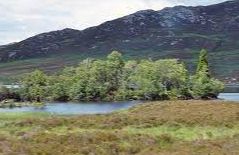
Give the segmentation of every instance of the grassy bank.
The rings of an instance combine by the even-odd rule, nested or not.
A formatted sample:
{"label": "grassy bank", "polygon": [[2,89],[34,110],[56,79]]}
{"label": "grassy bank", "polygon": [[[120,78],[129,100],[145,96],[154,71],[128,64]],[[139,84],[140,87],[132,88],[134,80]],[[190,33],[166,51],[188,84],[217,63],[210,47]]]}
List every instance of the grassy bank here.
{"label": "grassy bank", "polygon": [[230,155],[239,154],[239,103],[216,101],[167,101],[165,102],[153,102],[143,104],[125,111],[121,111],[105,115],[95,115],[73,116],[68,117],[62,116],[54,116],[42,113],[8,114],[0,114],[0,154],[17,154],[61,154],[59,155],[72,154],[78,155],[83,154],[142,154],[150,155],[157,154],[167,155],[176,154],[188,155],[195,154],[216,154],[214,155],[226,154]]}

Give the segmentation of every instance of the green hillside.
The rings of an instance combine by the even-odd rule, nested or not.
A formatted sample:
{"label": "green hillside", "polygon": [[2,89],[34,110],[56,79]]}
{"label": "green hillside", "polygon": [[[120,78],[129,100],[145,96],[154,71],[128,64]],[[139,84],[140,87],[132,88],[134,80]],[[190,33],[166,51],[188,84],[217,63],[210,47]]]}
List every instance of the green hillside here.
{"label": "green hillside", "polygon": [[[5,63],[0,63],[0,81],[6,83],[10,83],[14,81],[24,73],[28,73],[36,69],[40,69],[50,74],[54,74],[59,71],[61,71],[64,67],[69,66],[74,66],[79,64],[79,62],[87,58],[104,58],[109,52],[105,53],[98,53],[76,54],[76,53],[60,55],[53,55],[49,57],[34,58],[25,60],[21,60],[13,61]],[[221,79],[225,81],[229,81],[226,77],[230,77],[229,79],[235,78],[239,76],[239,69],[238,71],[239,65],[238,61],[239,59],[239,50],[234,50],[230,51],[209,52],[209,60],[211,68],[210,68],[212,72],[216,77]],[[194,72],[198,57],[199,51],[185,50],[187,51],[161,51],[159,52],[147,50],[148,51],[121,51],[125,59],[151,59],[175,58],[182,57],[180,60],[184,61],[191,72]]]}
{"label": "green hillside", "polygon": [[197,62],[195,61],[199,51],[203,48],[207,49],[210,55],[211,71],[219,78],[228,82],[234,82],[238,80],[239,74],[239,15],[239,1],[236,0],[208,6],[198,6],[194,7],[186,6],[178,6],[170,8],[165,8],[159,11],[151,10],[144,10],[110,21],[103,23],[100,25],[82,30],[66,29],[44,33],[31,37],[19,42],[7,45],[0,46],[0,77],[1,81],[6,81],[22,74],[38,68],[51,73],[54,73],[66,65],[73,65],[78,64],[80,60],[90,57],[93,58],[100,58],[104,57],[114,50],[122,52],[126,59],[136,58],[139,59],[152,59],[175,58],[185,61],[190,70],[194,72],[194,67]]}

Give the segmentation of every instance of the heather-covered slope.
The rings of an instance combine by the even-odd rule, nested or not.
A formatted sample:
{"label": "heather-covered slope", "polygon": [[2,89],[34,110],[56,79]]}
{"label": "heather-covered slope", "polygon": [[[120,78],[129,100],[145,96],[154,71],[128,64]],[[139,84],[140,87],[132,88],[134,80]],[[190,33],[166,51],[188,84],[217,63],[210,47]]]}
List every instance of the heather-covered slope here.
{"label": "heather-covered slope", "polygon": [[65,116],[55,116],[38,113],[24,113],[26,114],[16,113],[0,114],[1,125],[0,132],[0,154],[5,155],[15,155],[24,154],[31,155],[40,154],[79,155],[100,154],[107,154],[116,155],[120,154],[129,155],[135,154],[140,155],[190,155],[194,154],[201,155],[209,154],[222,155],[235,155],[239,154],[239,120],[238,115],[239,111],[239,107],[238,103],[218,101],[168,101],[166,102],[157,102],[147,103],[127,110],[104,115]]}

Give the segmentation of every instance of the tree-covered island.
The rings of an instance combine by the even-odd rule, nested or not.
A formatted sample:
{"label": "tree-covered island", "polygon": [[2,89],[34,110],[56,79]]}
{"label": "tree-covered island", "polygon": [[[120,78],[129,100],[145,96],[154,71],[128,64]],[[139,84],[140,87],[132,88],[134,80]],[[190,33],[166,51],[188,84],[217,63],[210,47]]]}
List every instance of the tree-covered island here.
{"label": "tree-covered island", "polygon": [[202,50],[199,57],[197,69],[194,75],[190,75],[183,62],[175,59],[151,60],[142,60],[138,61],[134,60],[125,61],[120,53],[116,51],[112,52],[105,60],[97,59],[87,59],[83,61],[76,67],[67,67],[61,72],[54,75],[46,75],[42,71],[37,70],[24,76],[20,82],[21,88],[14,92],[13,98],[17,96],[22,101],[40,102],[43,101],[108,101],[131,100],[159,100],[182,99],[206,99],[217,98],[218,94],[223,90],[224,86],[222,82],[214,78],[210,74],[206,50]]}

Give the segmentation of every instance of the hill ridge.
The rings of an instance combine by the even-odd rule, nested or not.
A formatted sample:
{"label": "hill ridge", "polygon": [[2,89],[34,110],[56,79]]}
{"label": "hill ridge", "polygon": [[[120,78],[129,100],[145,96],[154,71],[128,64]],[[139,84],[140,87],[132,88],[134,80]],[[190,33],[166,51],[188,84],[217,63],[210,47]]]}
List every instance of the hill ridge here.
{"label": "hill ridge", "polygon": [[[67,54],[80,55],[90,57],[99,57],[107,55],[113,50],[119,50],[128,58],[132,57],[145,58],[151,57],[155,59],[162,58],[178,58],[184,60],[189,64],[189,68],[193,68],[195,58],[201,48],[207,48],[211,56],[211,67],[213,72],[218,76],[227,77],[231,76],[236,77],[239,75],[239,63],[235,63],[239,58],[239,28],[239,1],[234,0],[207,6],[178,6],[165,8],[159,11],[151,10],[142,10],[132,14],[110,21],[105,22],[99,25],[82,30],[77,30],[68,28],[61,30],[53,31],[46,33],[42,33],[19,42],[9,45],[0,46],[0,62],[12,61],[33,58],[47,58],[50,56],[63,56]],[[221,66],[222,62],[226,65]],[[225,75],[220,75],[222,73]]]}

